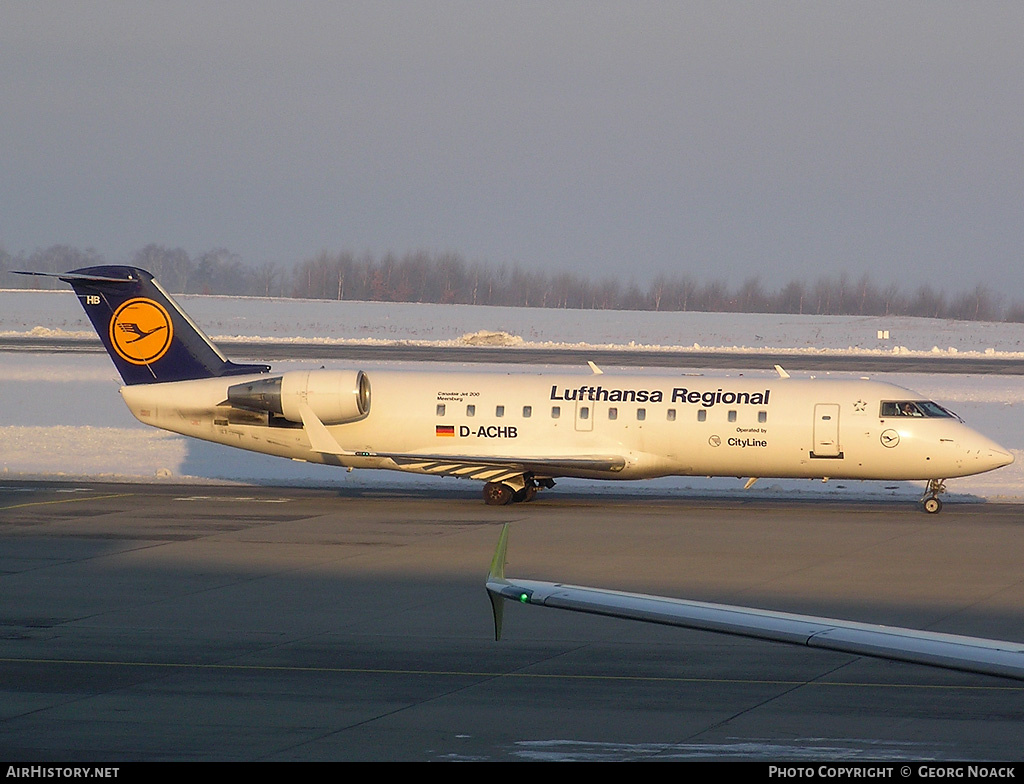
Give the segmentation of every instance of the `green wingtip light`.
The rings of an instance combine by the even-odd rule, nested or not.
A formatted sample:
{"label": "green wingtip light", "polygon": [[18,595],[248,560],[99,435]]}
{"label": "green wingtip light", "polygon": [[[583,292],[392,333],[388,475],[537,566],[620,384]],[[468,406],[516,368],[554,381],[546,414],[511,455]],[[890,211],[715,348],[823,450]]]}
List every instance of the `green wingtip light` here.
{"label": "green wingtip light", "polygon": [[519,601],[522,603],[529,603],[530,598],[528,593],[524,592],[522,593],[521,593],[519,597]]}

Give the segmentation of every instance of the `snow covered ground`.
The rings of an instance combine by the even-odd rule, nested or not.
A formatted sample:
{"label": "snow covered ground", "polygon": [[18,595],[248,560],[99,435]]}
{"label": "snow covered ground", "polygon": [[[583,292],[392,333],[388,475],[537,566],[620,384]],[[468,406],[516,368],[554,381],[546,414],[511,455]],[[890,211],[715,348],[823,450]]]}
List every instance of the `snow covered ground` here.
{"label": "snow covered ground", "polygon": [[[573,310],[395,303],[355,302],[184,295],[175,297],[196,323],[219,342],[228,343],[235,338],[306,342],[404,342],[450,345],[469,344],[479,332],[507,333],[513,345],[530,347],[583,346],[645,350],[697,348],[727,350],[789,350],[802,353],[833,352],[862,354],[922,352],[926,354],[959,353],[1024,357],[1024,324],[950,321],[907,317],[773,315],[720,313]],[[93,331],[72,291],[0,290],[0,335],[48,334],[92,336]],[[888,331],[889,339],[878,339],[878,331]]]}
{"label": "snow covered ground", "polygon": [[[333,302],[190,296],[178,298],[185,309],[215,339],[227,345],[231,336],[303,341],[414,341],[442,345],[468,344],[496,332],[498,341],[520,346],[582,345],[650,350],[696,346],[729,350],[792,350],[797,353],[971,353],[1008,356],[1024,355],[1024,325],[957,322],[912,318],[579,311],[378,303]],[[379,487],[445,487],[458,480],[411,476],[389,472],[353,472],[296,463],[197,441],[145,427],[132,418],[118,396],[119,378],[104,354],[0,354],[0,471],[5,478],[97,478],[110,480],[196,482],[221,481]],[[1018,456],[1016,464],[989,474],[950,481],[950,499],[1024,500],[1024,384],[1019,376],[879,374],[875,377],[906,386],[955,410],[972,426],[1000,442]],[[738,479],[673,478],[639,483],[559,482],[559,486],[586,487],[588,491],[708,493],[781,497],[813,495],[911,499],[921,494],[921,485],[897,482],[828,482],[762,480],[749,492]],[[94,334],[72,292],[0,291],[0,334]],[[305,363],[274,362],[275,370],[320,366],[313,360]],[[889,330],[889,340],[878,339],[878,330]],[[651,370],[662,375],[678,371]]]}

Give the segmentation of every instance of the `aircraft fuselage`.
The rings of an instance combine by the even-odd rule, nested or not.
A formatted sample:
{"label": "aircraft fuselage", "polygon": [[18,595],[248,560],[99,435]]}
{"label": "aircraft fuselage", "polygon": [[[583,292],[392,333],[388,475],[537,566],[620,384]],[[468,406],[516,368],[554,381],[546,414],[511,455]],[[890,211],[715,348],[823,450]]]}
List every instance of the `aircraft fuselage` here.
{"label": "aircraft fuselage", "polygon": [[209,441],[288,458],[360,468],[379,468],[459,475],[458,466],[449,471],[394,462],[387,454],[449,456],[460,460],[528,457],[539,461],[571,455],[620,455],[622,464],[604,469],[560,468],[549,475],[626,480],[678,475],[915,480],[967,476],[996,468],[1013,461],[1008,451],[953,417],[893,414],[895,403],[922,400],[920,395],[891,384],[861,380],[685,376],[551,375],[508,373],[387,371],[369,373],[373,404],[363,419],[326,427],[344,453],[328,454],[315,449],[301,424],[226,404],[229,387],[264,376],[205,379],[122,387],[122,395],[134,415],[143,423]]}

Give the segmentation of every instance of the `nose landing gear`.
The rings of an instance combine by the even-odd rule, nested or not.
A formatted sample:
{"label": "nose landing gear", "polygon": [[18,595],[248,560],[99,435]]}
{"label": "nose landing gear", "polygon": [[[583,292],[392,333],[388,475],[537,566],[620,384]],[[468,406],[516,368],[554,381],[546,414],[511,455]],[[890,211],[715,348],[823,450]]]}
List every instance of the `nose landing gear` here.
{"label": "nose landing gear", "polygon": [[938,496],[946,490],[944,480],[933,479],[929,481],[926,490],[920,501],[923,510],[927,513],[932,514],[936,514],[942,510],[942,503]]}

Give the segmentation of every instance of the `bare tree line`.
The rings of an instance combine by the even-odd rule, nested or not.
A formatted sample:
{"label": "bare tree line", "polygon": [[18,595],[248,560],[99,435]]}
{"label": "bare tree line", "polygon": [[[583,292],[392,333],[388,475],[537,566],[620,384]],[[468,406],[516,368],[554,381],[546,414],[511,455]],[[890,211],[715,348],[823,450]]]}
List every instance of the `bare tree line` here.
{"label": "bare tree line", "polygon": [[[981,284],[958,294],[950,294],[926,284],[908,292],[895,283],[879,286],[865,274],[855,280],[843,273],[809,281],[793,280],[772,291],[755,275],[734,286],[720,280],[700,280],[688,274],[660,275],[645,287],[607,277],[595,279],[576,273],[548,273],[467,261],[458,254],[415,251],[400,256],[390,253],[381,256],[326,251],[290,265],[268,263],[253,267],[228,250],[219,247],[193,257],[183,250],[151,244],[135,252],[127,263],[151,271],[171,292],[345,300],[443,303],[577,309],[781,313],[827,315],[900,315],[959,320],[1024,322],[1024,302],[1006,302],[1002,296]],[[0,249],[0,272],[15,269],[56,272],[107,263],[98,252],[57,245],[30,254],[13,256]],[[58,287],[56,282],[4,274],[2,287]]]}

